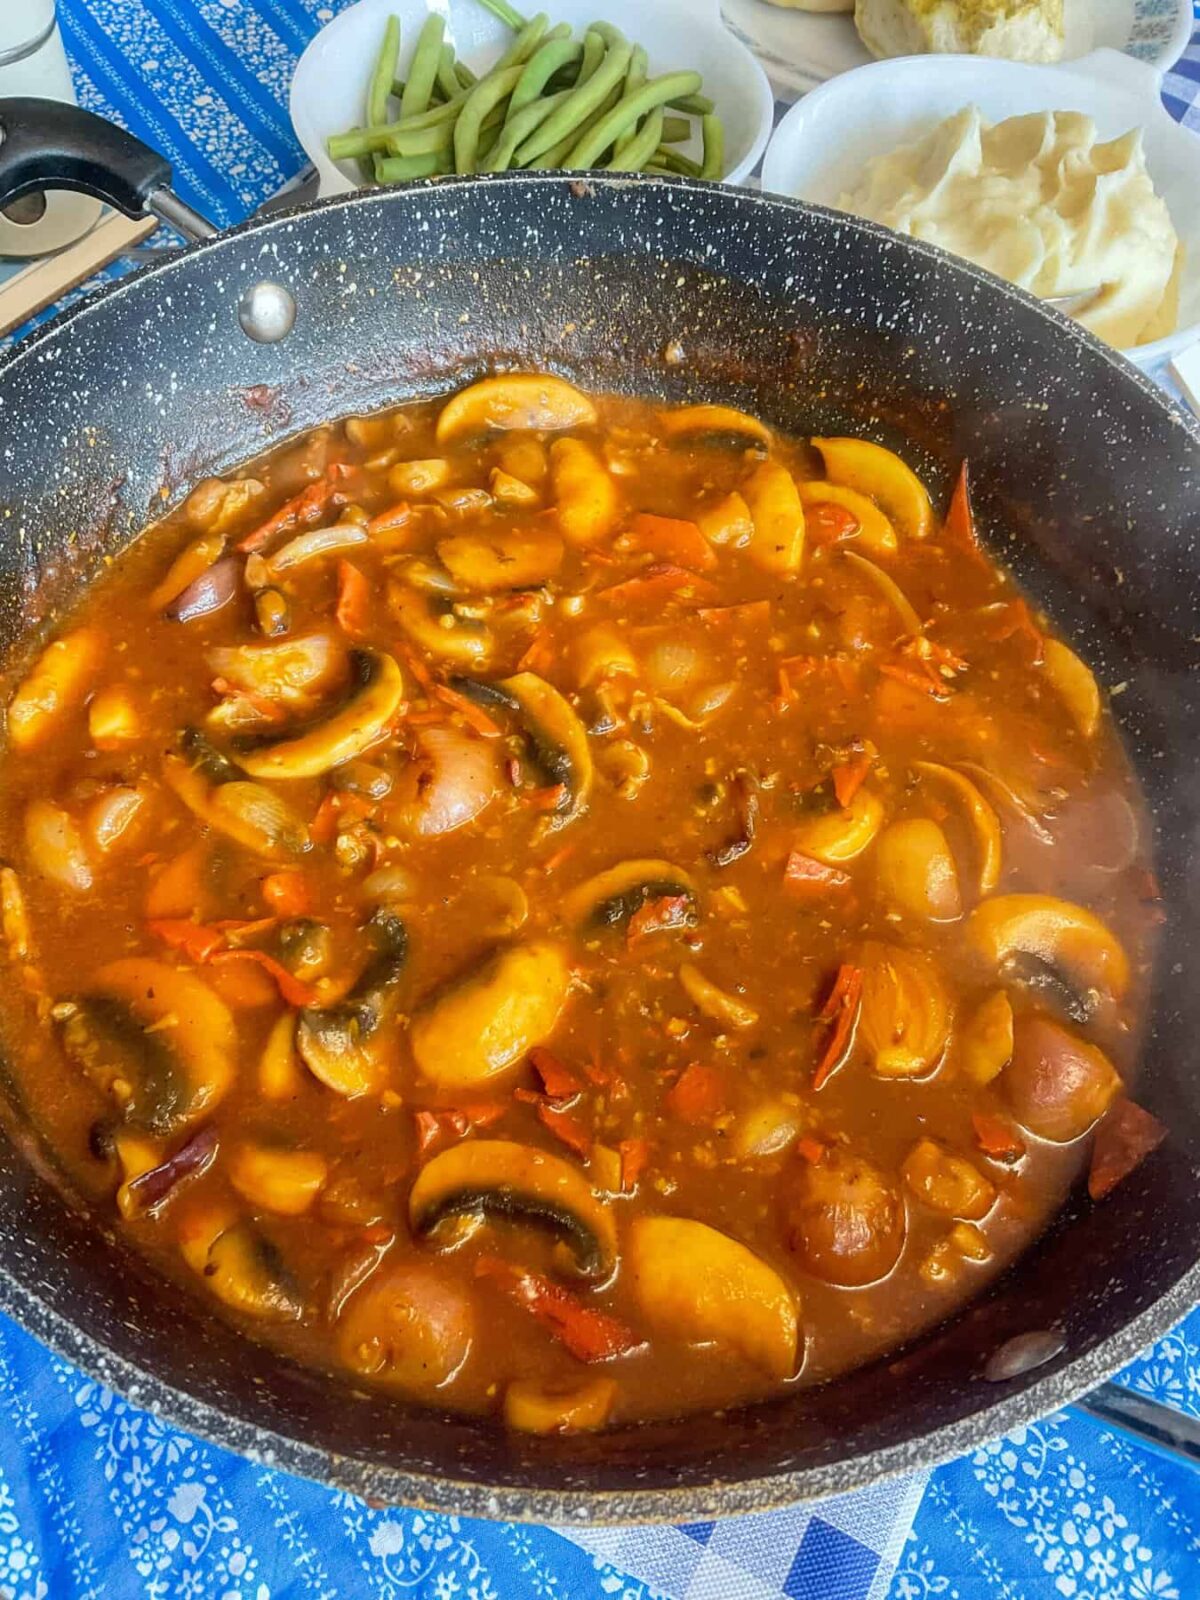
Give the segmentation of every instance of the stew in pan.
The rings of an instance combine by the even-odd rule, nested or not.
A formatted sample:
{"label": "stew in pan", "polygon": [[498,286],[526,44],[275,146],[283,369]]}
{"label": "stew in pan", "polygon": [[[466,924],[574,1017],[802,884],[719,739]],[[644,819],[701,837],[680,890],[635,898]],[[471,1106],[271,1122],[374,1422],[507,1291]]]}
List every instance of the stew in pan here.
{"label": "stew in pan", "polygon": [[735,410],[589,397],[555,377],[510,374],[452,396],[326,427],[230,478],[203,482],[103,578],[11,695],[0,828],[6,1034],[30,1113],[59,1165],[150,1257],[287,1354],[410,1398],[501,1414],[515,1428],[560,1431],[733,1404],[827,1378],[897,1346],[974,1294],[1037,1234],[1088,1164],[1099,1197],[1163,1134],[1126,1096],[1157,916],[1139,796],[1094,677],[978,544],[964,471],[944,519],[901,458],[864,439],[788,440]]}

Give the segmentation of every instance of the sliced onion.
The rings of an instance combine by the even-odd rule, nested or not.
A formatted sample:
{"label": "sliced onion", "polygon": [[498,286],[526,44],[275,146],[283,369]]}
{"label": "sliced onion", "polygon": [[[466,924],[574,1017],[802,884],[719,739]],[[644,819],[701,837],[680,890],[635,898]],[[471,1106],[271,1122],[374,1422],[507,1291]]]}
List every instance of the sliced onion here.
{"label": "sliced onion", "polygon": [[388,865],[375,870],[363,880],[362,889],[369,899],[380,902],[412,900],[417,892],[414,876],[404,868],[397,865]]}
{"label": "sliced onion", "polygon": [[341,552],[368,542],[369,536],[365,529],[355,522],[346,521],[328,527],[311,530],[296,537],[283,546],[270,557],[268,565],[273,575],[292,569],[312,559]]}
{"label": "sliced onion", "polygon": [[332,689],[344,681],[349,671],[346,648],[327,633],[313,633],[266,643],[212,648],[207,653],[206,660],[213,672],[243,692],[265,697],[282,705],[303,708],[309,704],[314,693]]}
{"label": "sliced onion", "polygon": [[114,788],[102,795],[88,808],[87,827],[95,846],[103,853],[109,852],[123,839],[138,817],[146,801],[146,795],[138,789],[123,786]]}
{"label": "sliced onion", "polygon": [[894,579],[874,562],[846,548],[841,552],[843,559],[850,562],[869,579],[896,612],[904,626],[905,632],[916,639],[923,634],[923,625],[917,612]]}
{"label": "sliced onion", "polygon": [[208,1124],[200,1129],[170,1158],[129,1180],[126,1189],[131,1206],[131,1214],[137,1215],[152,1210],[163,1203],[185,1179],[201,1175],[212,1163],[218,1151],[218,1134],[214,1125]]}
{"label": "sliced onion", "polygon": [[31,802],[25,814],[25,843],[31,862],[37,871],[64,887],[78,893],[90,890],[93,882],[93,873],[77,826],[73,818],[59,807],[47,801],[39,799]]}
{"label": "sliced onion", "polygon": [[215,562],[186,587],[163,611],[168,620],[186,623],[218,611],[231,602],[237,591],[239,579],[239,560],[233,556],[226,556]]}
{"label": "sliced onion", "polygon": [[212,824],[248,845],[270,855],[279,851],[298,854],[306,850],[310,842],[306,824],[279,794],[262,784],[246,781],[235,781],[217,787],[212,793],[208,808],[208,816]]}

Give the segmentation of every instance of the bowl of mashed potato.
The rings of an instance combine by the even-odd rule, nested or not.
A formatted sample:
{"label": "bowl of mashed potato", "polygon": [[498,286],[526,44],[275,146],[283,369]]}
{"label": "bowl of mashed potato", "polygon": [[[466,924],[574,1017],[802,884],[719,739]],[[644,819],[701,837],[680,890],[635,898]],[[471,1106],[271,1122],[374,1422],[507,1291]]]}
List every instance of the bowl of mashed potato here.
{"label": "bowl of mashed potato", "polygon": [[834,80],[801,100],[781,123],[764,159],[764,188],[859,215],[957,254],[1043,298],[1076,297],[1075,319],[1147,369],[1154,370],[1200,336],[1200,140],[1176,124],[1162,106],[1157,72],[1107,49],[1065,66],[1043,67],[957,56],[880,62]]}

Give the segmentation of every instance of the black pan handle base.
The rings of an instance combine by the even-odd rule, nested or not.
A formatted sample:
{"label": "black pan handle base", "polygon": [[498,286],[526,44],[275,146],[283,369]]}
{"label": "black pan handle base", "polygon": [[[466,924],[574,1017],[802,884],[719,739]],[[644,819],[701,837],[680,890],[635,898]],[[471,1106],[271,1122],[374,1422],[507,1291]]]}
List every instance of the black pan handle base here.
{"label": "black pan handle base", "polygon": [[1149,1449],[1177,1460],[1183,1460],[1200,1467],[1200,1423],[1197,1419],[1112,1382],[1107,1382],[1076,1400],[1076,1406],[1094,1419],[1130,1436]]}
{"label": "black pan handle base", "polygon": [[207,238],[217,230],[171,190],[172,169],[165,158],[124,130],[94,114],[71,104],[34,98],[0,98],[0,209],[28,194],[45,189],[63,189],[89,194],[133,219],[155,214],[191,240]]}

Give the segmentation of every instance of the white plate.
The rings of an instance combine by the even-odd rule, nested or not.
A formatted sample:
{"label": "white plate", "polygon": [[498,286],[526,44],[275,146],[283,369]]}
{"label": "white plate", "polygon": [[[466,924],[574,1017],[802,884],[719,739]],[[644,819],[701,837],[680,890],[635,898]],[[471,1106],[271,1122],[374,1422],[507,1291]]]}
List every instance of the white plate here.
{"label": "white plate", "polygon": [[[862,66],[874,59],[858,37],[850,14],[816,14],[777,7],[764,0],[722,0],[724,16],[733,32],[759,56],[779,97],[789,100],[840,73]],[[1118,50],[1163,71],[1175,63],[1188,45],[1193,27],[1192,0],[1065,0],[1065,60],[1074,60],[1102,47]]]}
{"label": "white plate", "polygon": [[[326,152],[326,137],[362,123],[365,88],[389,14],[401,21],[400,73],[402,77],[429,10],[448,17],[447,35],[460,57],[476,72],[486,71],[513,39],[510,30],[474,0],[361,0],[320,31],[298,62],[291,86],[290,111],[296,134],[321,177],[321,195],[348,191],[358,185],[353,163],[333,164]],[[580,30],[600,14],[648,51],[651,76],[686,67],[699,71],[725,125],[727,173],[724,182],[743,183],[762,156],[773,124],[774,104],[768,79],[752,52],[732,38],[720,19],[719,0],[555,0],[544,9]],[[689,145],[677,146],[682,152],[699,157],[699,136]]]}
{"label": "white plate", "polygon": [[1075,110],[1092,116],[1103,139],[1115,137],[1138,125],[1143,128],[1148,172],[1168,206],[1185,251],[1178,332],[1124,353],[1145,369],[1153,372],[1200,335],[1200,139],[1174,122],[1161,102],[1161,79],[1156,71],[1116,52],[1104,50],[1066,66],[1044,67],[966,56],[924,56],[874,63],[820,86],[795,104],[781,122],[769,146],[763,168],[764,190],[834,207],[874,155],[920,137],[961,108],[974,104],[990,122],[1041,110]]}

